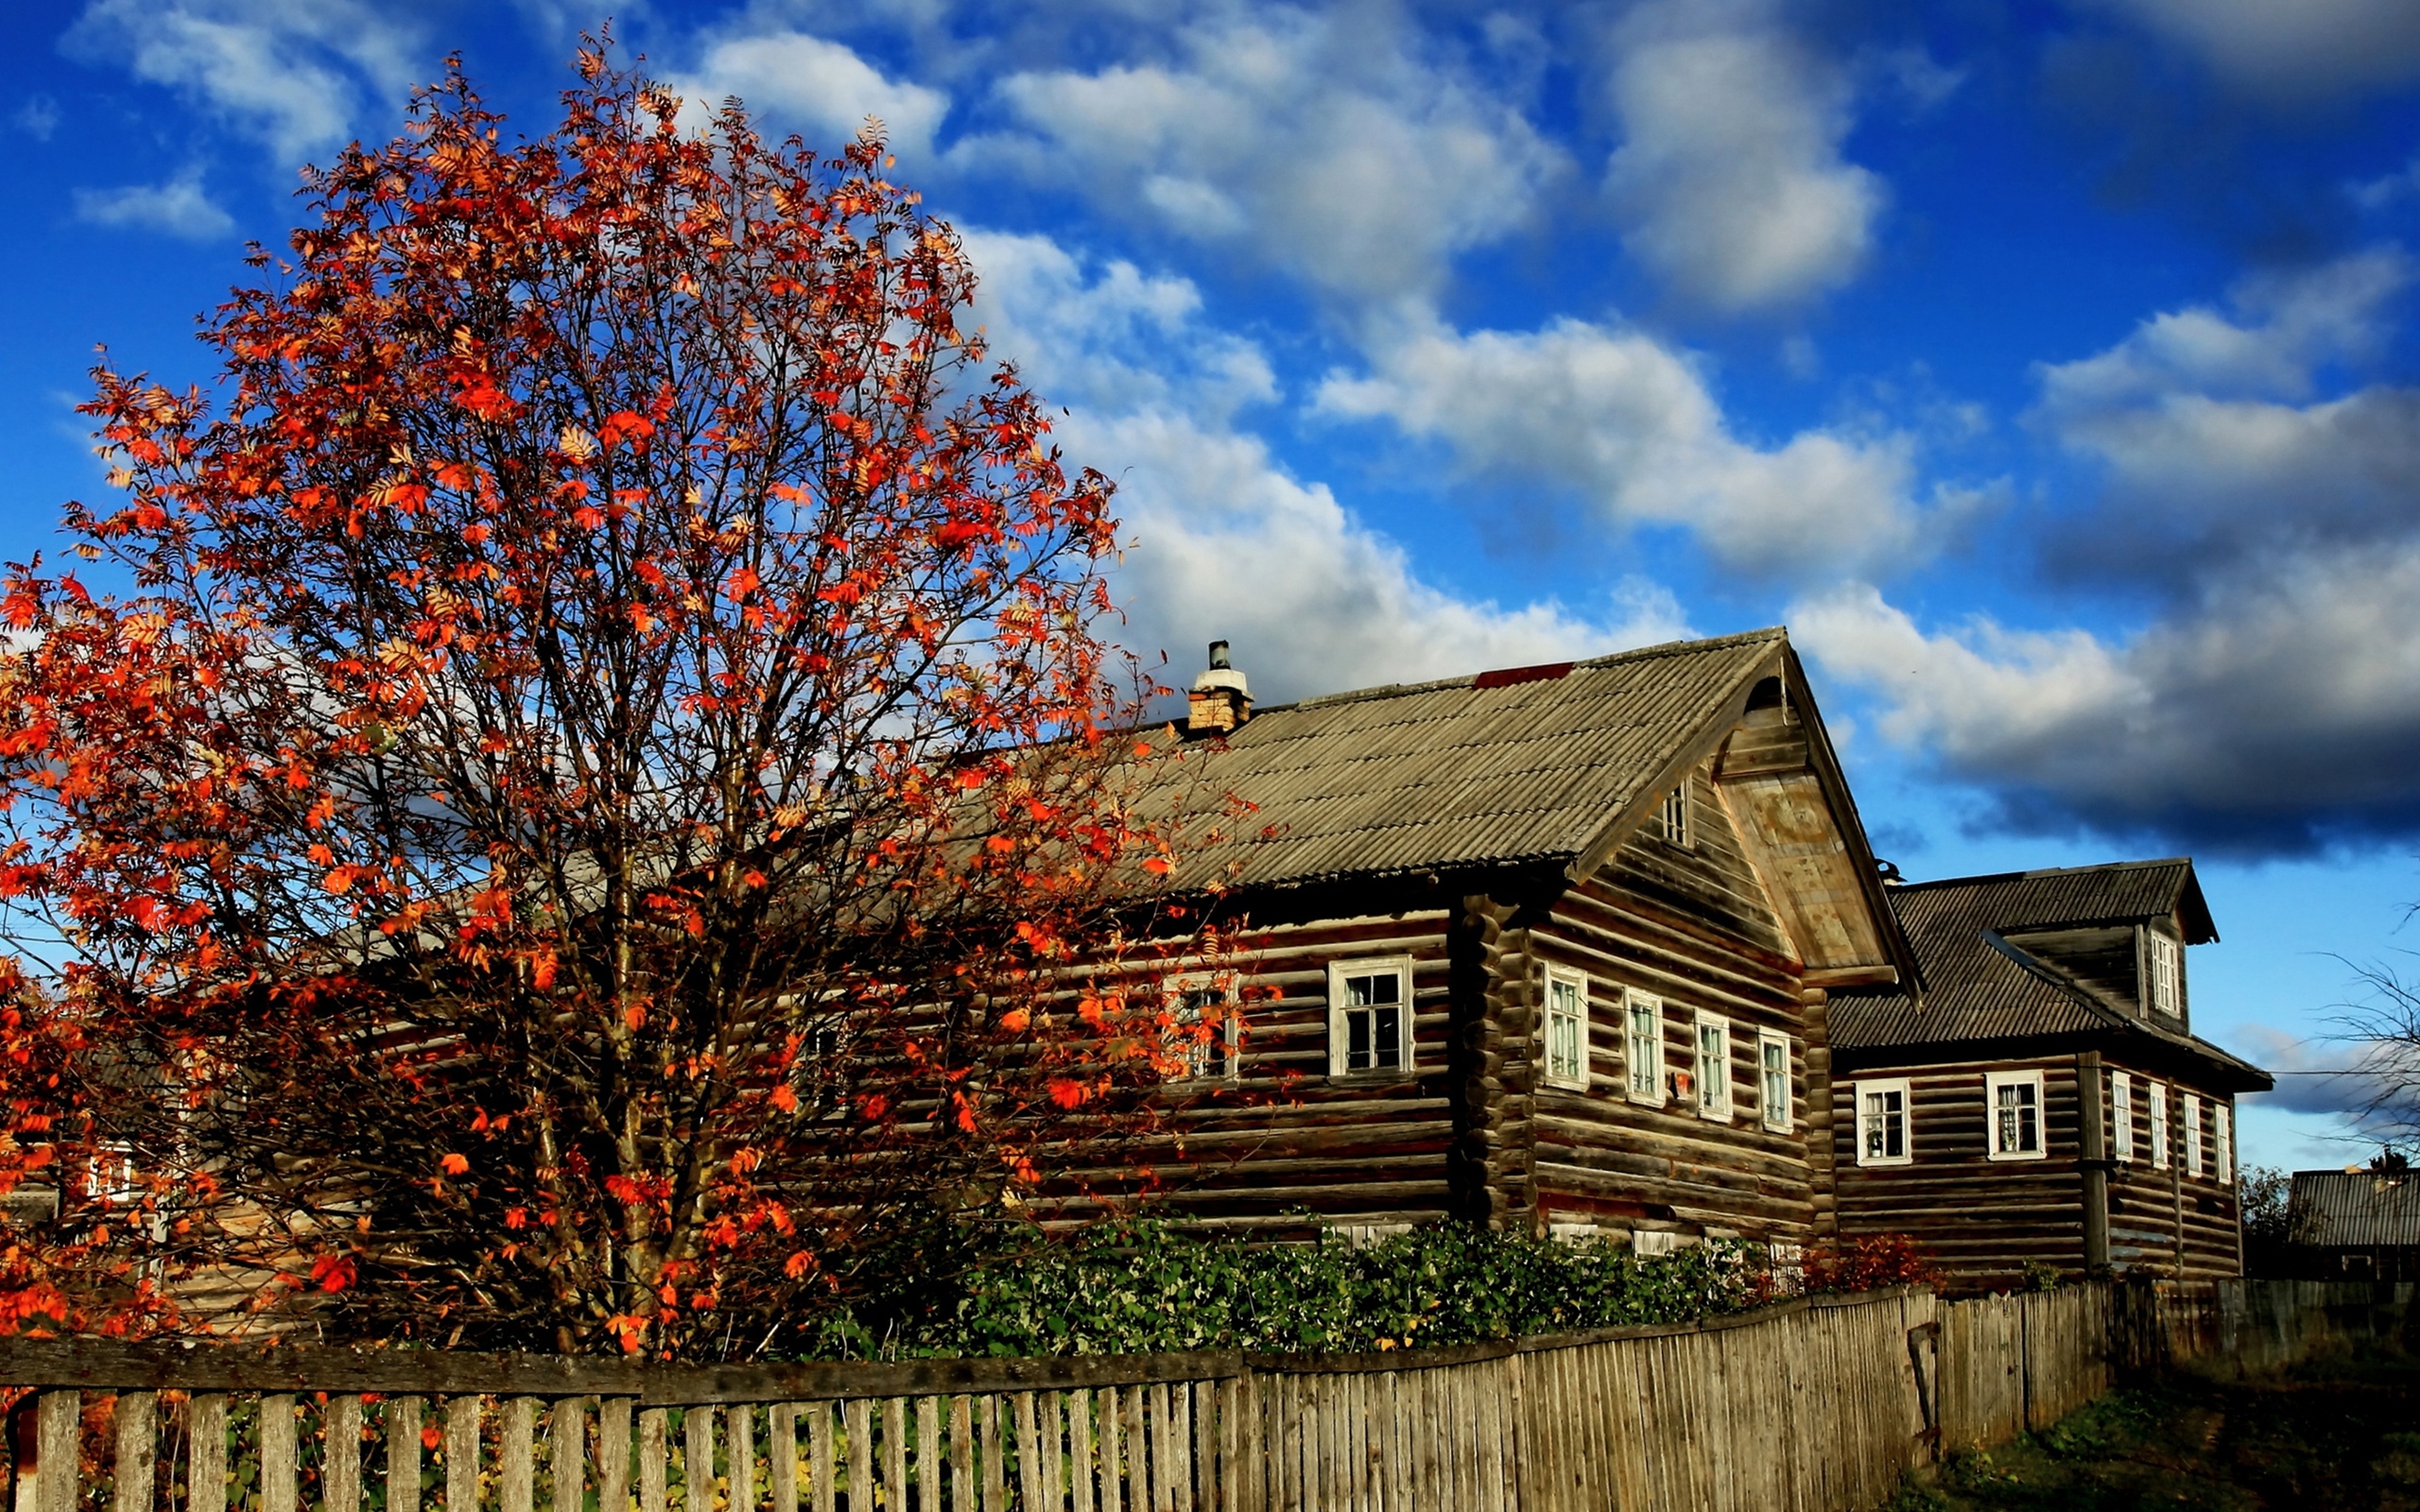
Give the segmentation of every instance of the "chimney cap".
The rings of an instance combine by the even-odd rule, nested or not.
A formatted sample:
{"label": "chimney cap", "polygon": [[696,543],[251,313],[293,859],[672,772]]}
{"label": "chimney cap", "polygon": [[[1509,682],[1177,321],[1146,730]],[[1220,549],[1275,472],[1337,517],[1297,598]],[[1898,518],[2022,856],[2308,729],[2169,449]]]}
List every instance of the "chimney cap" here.
{"label": "chimney cap", "polygon": [[1193,691],[1228,690],[1247,700],[1251,697],[1244,673],[1233,667],[1227,641],[1222,639],[1209,643],[1207,668],[1197,677],[1192,685]]}

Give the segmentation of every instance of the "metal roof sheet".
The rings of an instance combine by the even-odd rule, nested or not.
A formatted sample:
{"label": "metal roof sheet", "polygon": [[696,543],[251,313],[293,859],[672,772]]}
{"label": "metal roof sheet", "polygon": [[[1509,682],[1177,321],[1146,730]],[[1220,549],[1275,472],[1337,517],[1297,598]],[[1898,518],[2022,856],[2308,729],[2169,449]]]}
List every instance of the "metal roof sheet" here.
{"label": "metal roof sheet", "polygon": [[2005,939],[2007,932],[2151,919],[2183,909],[2187,915],[2187,939],[2215,939],[2187,858],[1958,878],[1893,887],[1888,895],[1921,966],[1927,992],[1922,1006],[1895,989],[1837,991],[1827,1018],[1834,1044],[1847,1051],[1953,1045],[2100,1032],[2140,1036],[2231,1068],[2265,1086],[2268,1074],[2215,1046],[2099,1002],[2057,968]]}
{"label": "metal roof sheet", "polygon": [[2292,1173],[2289,1208],[2289,1236],[2292,1243],[2327,1246],[2420,1246],[2420,1174],[2384,1174],[2366,1171],[2308,1171]]}
{"label": "metal roof sheet", "polygon": [[1686,747],[1758,677],[1775,670],[1787,632],[1774,628],[1722,638],[1661,645],[1508,678],[1492,675],[1335,695],[1261,710],[1222,739],[1184,743],[1182,761],[1147,763],[1142,814],[1197,824],[1221,812],[1230,794],[1255,811],[1224,826],[1232,836],[1223,846],[1185,847],[1182,885],[1227,877],[1243,885],[1292,885],[1341,877],[1531,862],[1567,862],[1671,766]]}

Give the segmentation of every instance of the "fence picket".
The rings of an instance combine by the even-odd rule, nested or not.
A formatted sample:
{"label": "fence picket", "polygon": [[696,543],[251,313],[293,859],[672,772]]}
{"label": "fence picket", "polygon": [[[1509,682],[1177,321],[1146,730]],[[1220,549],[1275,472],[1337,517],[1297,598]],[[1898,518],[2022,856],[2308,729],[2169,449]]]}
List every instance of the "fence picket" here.
{"label": "fence picket", "polygon": [[[188,1512],[225,1512],[227,1490],[227,1397],[221,1393],[199,1393],[189,1399]],[[39,1505],[34,1512],[47,1512]]]}
{"label": "fence picket", "polygon": [[[114,1410],[113,1512],[151,1512],[155,1491],[158,1430],[156,1391],[131,1391],[119,1394]],[[352,1446],[355,1469],[353,1502],[339,1502],[332,1489],[328,1498],[328,1512],[354,1512],[357,1497],[357,1445],[358,1399],[339,1396],[332,1404],[348,1401],[354,1406],[356,1435]],[[338,1462],[330,1456],[331,1486]],[[331,1429],[331,1447],[337,1436]]]}
{"label": "fence picket", "polygon": [[631,1470],[633,1449],[632,1435],[633,1402],[628,1397],[608,1397],[599,1400],[597,1437],[597,1478],[599,1512],[629,1512]]}

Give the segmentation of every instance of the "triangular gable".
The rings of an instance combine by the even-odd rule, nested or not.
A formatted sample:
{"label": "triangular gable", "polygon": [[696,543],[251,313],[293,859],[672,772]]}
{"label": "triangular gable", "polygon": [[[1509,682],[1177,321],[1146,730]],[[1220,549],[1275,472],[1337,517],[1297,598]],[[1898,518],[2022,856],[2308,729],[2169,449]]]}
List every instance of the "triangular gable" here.
{"label": "triangular gable", "polygon": [[1868,838],[1798,658],[1785,640],[1775,640],[1770,654],[1746,667],[1686,739],[1675,744],[1655,777],[1609,820],[1566,868],[1574,882],[1590,874],[1641,826],[1685,774],[1711,761],[1716,792],[1769,903],[1799,955],[1810,986],[1897,985],[1920,993],[1921,972],[1885,892]]}

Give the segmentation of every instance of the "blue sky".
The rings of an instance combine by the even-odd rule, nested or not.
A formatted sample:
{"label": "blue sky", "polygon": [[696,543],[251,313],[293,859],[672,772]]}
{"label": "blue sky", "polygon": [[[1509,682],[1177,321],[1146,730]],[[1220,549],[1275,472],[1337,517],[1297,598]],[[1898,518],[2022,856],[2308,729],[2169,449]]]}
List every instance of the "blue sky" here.
{"label": "blue sky", "polygon": [[[658,0],[612,11],[622,41],[694,99],[738,94],[771,124],[828,146],[879,114],[909,180],[963,232],[985,277],[984,324],[1066,416],[1069,453],[1122,480],[1128,639],[1189,675],[1207,639],[1228,637],[1262,700],[1788,622],[1811,665],[1879,850],[1914,877],[2178,852],[2196,855],[2225,942],[2192,953],[2197,1028],[2276,1069],[2306,1072],[2342,1057],[2323,1038],[2360,962],[2420,942],[2397,928],[2420,890],[2420,387],[2412,321],[2420,249],[2420,10],[2403,0],[2150,0],[1435,5],[1066,0],[1011,8],[937,0],[679,5]],[[0,524],[14,558],[43,548],[61,500],[104,487],[74,408],[95,344],[175,383],[209,379],[190,322],[241,275],[242,245],[292,225],[297,166],[397,129],[408,90],[457,51],[495,105],[543,130],[579,31],[607,14],[558,5],[335,0],[26,0],[0,12],[0,189],[13,224],[0,249]],[[2335,1079],[2293,1074],[2242,1123],[2248,1160],[2322,1166],[2355,1159]]]}

